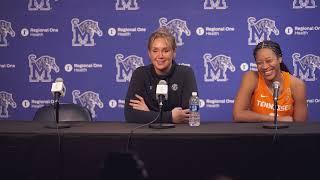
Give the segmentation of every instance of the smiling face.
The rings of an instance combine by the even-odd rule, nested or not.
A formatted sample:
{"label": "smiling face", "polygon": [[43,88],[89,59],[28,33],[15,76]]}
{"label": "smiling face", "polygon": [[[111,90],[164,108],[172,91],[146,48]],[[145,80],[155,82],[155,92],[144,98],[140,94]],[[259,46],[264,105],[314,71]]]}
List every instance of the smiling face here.
{"label": "smiling face", "polygon": [[176,53],[170,42],[167,38],[163,37],[157,37],[159,38],[155,38],[150,44],[148,51],[149,57],[151,61],[154,66],[155,70],[158,75],[163,75],[167,74],[170,70],[172,65],[173,60],[175,57]]}
{"label": "smiling face", "polygon": [[277,56],[270,48],[262,48],[257,51],[255,57],[258,71],[263,75],[264,79],[271,82],[271,83],[274,81],[278,81],[281,79],[281,75],[280,64],[282,60],[282,58]]}

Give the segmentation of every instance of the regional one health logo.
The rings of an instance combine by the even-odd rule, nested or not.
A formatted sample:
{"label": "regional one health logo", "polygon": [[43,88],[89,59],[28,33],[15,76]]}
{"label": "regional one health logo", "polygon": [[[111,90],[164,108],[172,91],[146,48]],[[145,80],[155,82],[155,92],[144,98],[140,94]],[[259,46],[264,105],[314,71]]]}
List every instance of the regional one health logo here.
{"label": "regional one health logo", "polygon": [[293,3],[293,9],[300,9],[304,8],[311,9],[316,8],[315,0],[294,0]]}
{"label": "regional one health logo", "polygon": [[116,10],[137,10],[139,9],[138,5],[137,0],[117,0],[116,4],[115,5]]}
{"label": "regional one health logo", "polygon": [[51,8],[49,0],[29,0],[28,6],[28,10],[31,11],[36,11],[38,10],[43,11],[47,11],[51,10]]}
{"label": "regional one health logo", "polygon": [[79,90],[73,90],[72,93],[73,99],[73,103],[78,104],[79,104],[83,107],[86,107],[90,112],[93,118],[97,117],[95,110],[95,106],[97,105],[100,109],[104,107],[104,105],[103,103],[100,99],[99,94],[92,91],[87,91],[81,94]]}
{"label": "regional one health logo", "polygon": [[30,54],[28,57],[29,63],[30,72],[29,77],[29,82],[51,82],[52,80],[51,75],[51,71],[54,70],[57,74],[60,70],[59,68],[55,61],[55,58],[47,55],[42,56],[38,58],[34,54]]}
{"label": "regional one health logo", "polygon": [[315,74],[315,70],[318,69],[320,70],[320,56],[317,56],[312,54],[308,54],[300,58],[300,53],[294,53],[292,56],[293,60],[294,72],[294,76],[298,77],[303,80],[308,81],[315,81],[316,79]]}
{"label": "regional one health logo", "polygon": [[190,30],[188,29],[186,21],[179,19],[173,19],[168,22],[167,18],[161,17],[159,20],[160,27],[165,27],[169,29],[171,33],[175,38],[177,46],[181,46],[184,44],[181,37],[183,32],[186,36],[190,36],[191,34]]}
{"label": "regional one health logo", "polygon": [[218,55],[214,57],[209,53],[207,53],[203,55],[205,71],[204,77],[204,81],[207,82],[221,81],[225,82],[228,81],[227,74],[226,76],[226,72],[228,69],[232,72],[236,71],[235,70],[235,66],[232,64],[231,60],[231,57],[224,55]]}
{"label": "regional one health logo", "polygon": [[93,38],[95,34],[96,34],[101,37],[103,34],[98,25],[98,22],[89,19],[85,20],[80,23],[78,18],[74,18],[71,20],[73,36],[72,42],[72,46],[95,46],[94,38]]}
{"label": "regional one health logo", "polygon": [[117,69],[116,82],[129,82],[131,78],[132,74],[134,70],[141,66],[144,66],[143,59],[144,58],[135,55],[131,55],[125,58],[123,54],[117,54],[115,55],[116,65]]}
{"label": "regional one health logo", "polygon": [[4,20],[0,20],[0,47],[7,47],[8,45],[7,37],[8,33],[11,37],[15,37],[15,33],[12,28],[11,26],[11,22],[6,21]]}
{"label": "regional one health logo", "polygon": [[204,3],[204,9],[227,9],[226,0],[205,0]]}
{"label": "regional one health logo", "polygon": [[12,108],[16,108],[17,106],[15,102],[12,97],[12,94],[4,91],[0,91],[0,118],[7,118],[9,117],[9,113],[8,110],[9,104]]}
{"label": "regional one health logo", "polygon": [[248,24],[249,36],[248,41],[248,45],[256,45],[260,42],[266,40],[270,40],[270,36],[272,32],[273,33],[276,35],[279,35],[279,31],[276,26],[275,23],[275,21],[267,18],[263,18],[257,21],[256,22],[256,18],[252,17],[249,17],[247,20]]}

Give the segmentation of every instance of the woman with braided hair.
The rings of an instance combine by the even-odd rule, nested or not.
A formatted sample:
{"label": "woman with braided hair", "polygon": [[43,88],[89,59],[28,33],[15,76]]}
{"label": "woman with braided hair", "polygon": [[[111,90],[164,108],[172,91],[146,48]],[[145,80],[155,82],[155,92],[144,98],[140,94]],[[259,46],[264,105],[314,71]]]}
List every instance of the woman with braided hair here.
{"label": "woman with braided hair", "polygon": [[303,122],[307,120],[306,86],[303,81],[290,74],[288,69],[283,62],[281,49],[278,43],[271,41],[263,41],[256,46],[253,53],[257,66],[258,72],[249,71],[244,74],[242,81],[235,100],[233,111],[233,116],[234,122],[266,122],[274,120],[274,109],[273,88],[272,86],[275,81],[279,81],[280,85],[278,100],[278,121],[287,122]]}

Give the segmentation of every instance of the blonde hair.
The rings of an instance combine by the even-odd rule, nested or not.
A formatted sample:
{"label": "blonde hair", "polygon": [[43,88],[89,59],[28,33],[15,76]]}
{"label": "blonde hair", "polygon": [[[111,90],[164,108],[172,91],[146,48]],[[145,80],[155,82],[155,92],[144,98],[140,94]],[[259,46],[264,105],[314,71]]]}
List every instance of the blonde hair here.
{"label": "blonde hair", "polygon": [[150,35],[148,42],[148,48],[150,51],[151,45],[154,41],[155,39],[160,38],[164,38],[171,46],[174,51],[175,51],[177,46],[176,43],[174,36],[171,34],[169,29],[165,27],[161,27],[158,29]]}

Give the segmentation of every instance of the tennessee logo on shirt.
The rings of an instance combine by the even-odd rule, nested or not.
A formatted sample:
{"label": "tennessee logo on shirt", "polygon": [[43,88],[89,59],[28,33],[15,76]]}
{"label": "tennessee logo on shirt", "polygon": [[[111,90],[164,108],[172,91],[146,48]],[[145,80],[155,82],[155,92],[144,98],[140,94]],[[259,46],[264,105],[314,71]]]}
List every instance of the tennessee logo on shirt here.
{"label": "tennessee logo on shirt", "polygon": [[[255,102],[257,102],[257,106],[262,108],[271,109],[269,110],[274,110],[274,104],[272,103],[267,102],[258,100]],[[278,105],[278,111],[287,111],[291,110],[292,106],[293,105],[287,104],[289,105]]]}

